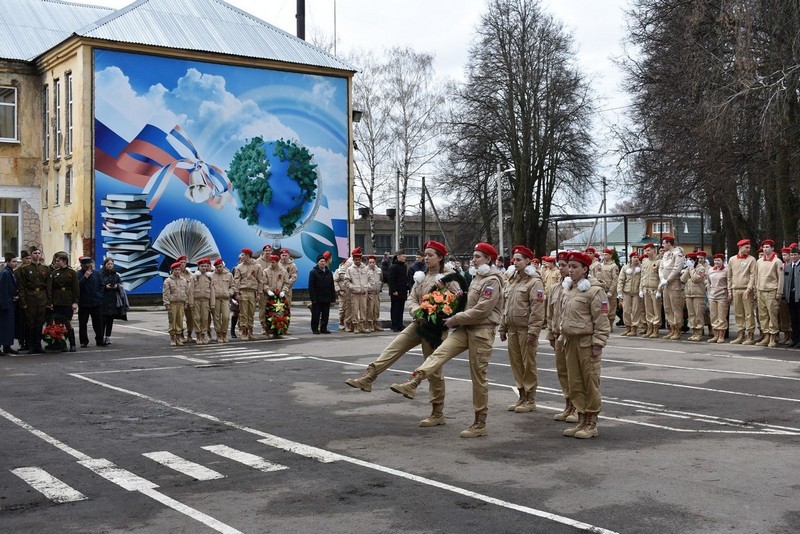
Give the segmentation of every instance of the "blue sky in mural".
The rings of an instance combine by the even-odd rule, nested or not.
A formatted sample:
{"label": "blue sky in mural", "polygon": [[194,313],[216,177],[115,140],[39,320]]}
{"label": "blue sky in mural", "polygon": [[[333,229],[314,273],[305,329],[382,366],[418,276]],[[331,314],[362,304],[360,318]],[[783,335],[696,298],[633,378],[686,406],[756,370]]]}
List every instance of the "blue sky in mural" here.
{"label": "blue sky in mural", "polygon": [[[325,248],[346,253],[346,234],[341,230],[348,214],[347,80],[343,78],[223,65],[145,55],[99,50],[95,51],[96,197],[99,222],[109,221],[100,214],[109,212],[100,202],[109,194],[142,193],[149,176],[157,176],[147,198],[152,220],[147,236],[153,240],[168,238],[179,218],[204,226],[212,237],[210,245],[232,268],[240,247],[259,249],[263,243],[276,242],[292,251],[301,270],[296,287],[303,288],[318,252]],[[312,212],[315,223],[289,236],[269,235],[239,217],[241,201],[236,190],[224,193],[216,170],[227,172],[236,151],[257,135],[267,143],[280,139],[292,140],[311,154],[321,192],[314,210],[304,209],[304,215]],[[136,292],[149,293],[160,291],[161,277],[144,280],[153,271],[155,263],[165,261],[170,255],[162,253],[155,259],[131,259],[130,273],[140,277]],[[202,173],[209,185],[216,185],[214,198],[193,200],[187,196],[187,184]],[[286,187],[286,169],[273,157],[271,185],[278,194]],[[98,254],[106,254],[102,242],[117,241],[118,249],[125,246],[111,229],[97,225]],[[130,172],[131,162],[147,169]],[[121,256],[136,256],[134,252],[118,251]],[[134,220],[148,227],[144,218]]]}

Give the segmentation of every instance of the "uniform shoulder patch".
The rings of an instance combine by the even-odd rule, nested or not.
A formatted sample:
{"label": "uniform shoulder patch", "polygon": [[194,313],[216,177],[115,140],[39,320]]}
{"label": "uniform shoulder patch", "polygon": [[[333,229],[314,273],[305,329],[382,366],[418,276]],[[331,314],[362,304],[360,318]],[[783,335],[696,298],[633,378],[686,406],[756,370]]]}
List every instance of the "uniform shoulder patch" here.
{"label": "uniform shoulder patch", "polygon": [[482,293],[481,298],[487,299],[491,299],[493,295],[495,289],[491,286],[485,286]]}
{"label": "uniform shoulder patch", "polygon": [[609,305],[608,301],[602,301],[601,306],[601,312],[605,314],[609,313]]}

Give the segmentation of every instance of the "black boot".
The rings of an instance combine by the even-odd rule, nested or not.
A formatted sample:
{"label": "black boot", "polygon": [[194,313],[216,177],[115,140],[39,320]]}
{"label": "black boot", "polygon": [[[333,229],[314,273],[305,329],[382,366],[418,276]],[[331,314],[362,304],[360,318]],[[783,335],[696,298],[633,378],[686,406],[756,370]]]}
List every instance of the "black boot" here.
{"label": "black boot", "polygon": [[237,338],[236,331],[236,326],[238,322],[238,315],[231,317],[231,328],[230,332],[231,334],[231,338]]}

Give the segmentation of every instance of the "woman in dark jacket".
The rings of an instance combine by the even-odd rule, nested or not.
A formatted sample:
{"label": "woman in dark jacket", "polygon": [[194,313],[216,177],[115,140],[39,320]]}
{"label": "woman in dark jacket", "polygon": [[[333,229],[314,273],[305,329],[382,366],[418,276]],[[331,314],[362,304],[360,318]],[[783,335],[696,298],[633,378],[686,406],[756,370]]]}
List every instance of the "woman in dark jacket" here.
{"label": "woman in dark jacket", "polygon": [[101,269],[102,281],[104,289],[103,294],[103,303],[102,308],[104,331],[104,344],[110,344],[110,338],[113,326],[114,318],[126,313],[128,305],[124,290],[119,276],[114,267],[114,260],[110,258],[106,258]]}
{"label": "woman in dark jacket", "polygon": [[406,257],[402,251],[398,251],[392,259],[388,275],[387,283],[391,301],[390,314],[392,331],[399,332],[404,329],[403,316],[404,312],[404,308],[408,293]]}
{"label": "woman in dark jacket", "polygon": [[329,334],[328,326],[330,306],[335,300],[336,296],[334,285],[333,275],[324,256],[320,254],[317,258],[317,264],[309,273],[308,289],[309,297],[312,303],[311,310],[311,329],[314,334]]}

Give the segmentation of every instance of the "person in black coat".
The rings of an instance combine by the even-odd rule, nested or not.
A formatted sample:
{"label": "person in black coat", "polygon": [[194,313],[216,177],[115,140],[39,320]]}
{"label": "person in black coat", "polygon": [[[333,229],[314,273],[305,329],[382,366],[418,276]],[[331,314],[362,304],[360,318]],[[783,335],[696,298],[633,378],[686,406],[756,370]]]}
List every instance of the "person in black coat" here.
{"label": "person in black coat", "polygon": [[17,282],[14,270],[17,265],[17,260],[12,253],[5,254],[5,266],[0,272],[0,354],[18,354],[12,347],[14,343],[16,303],[18,299],[18,294]]}
{"label": "person in black coat", "polygon": [[81,347],[87,347],[89,342],[88,335],[88,322],[90,318],[97,346],[105,346],[103,339],[103,330],[102,309],[104,288],[101,274],[93,268],[92,260],[88,255],[80,258],[81,269],[79,273],[79,300],[78,304],[79,340]]}
{"label": "person in black coat", "polygon": [[398,333],[404,329],[403,323],[404,305],[408,294],[406,257],[403,251],[397,251],[393,258],[388,274],[387,281],[391,303],[390,311],[391,323],[391,330]]}
{"label": "person in black coat", "polygon": [[101,269],[102,283],[104,288],[102,308],[103,322],[103,343],[107,345],[111,343],[110,339],[115,318],[127,312],[127,301],[119,274],[115,270],[115,265],[114,260],[110,258],[106,258]]}
{"label": "person in black coat", "polygon": [[317,264],[309,273],[308,289],[309,297],[311,301],[311,329],[314,334],[329,334],[328,325],[330,308],[331,304],[336,298],[336,292],[334,286],[333,274],[328,267],[327,260],[321,253],[317,258]]}
{"label": "person in black coat", "polygon": [[407,273],[407,291],[410,291],[413,286],[415,282],[414,275],[417,271],[426,272],[427,268],[425,263],[423,259],[423,251],[416,252],[415,262],[408,268]]}

